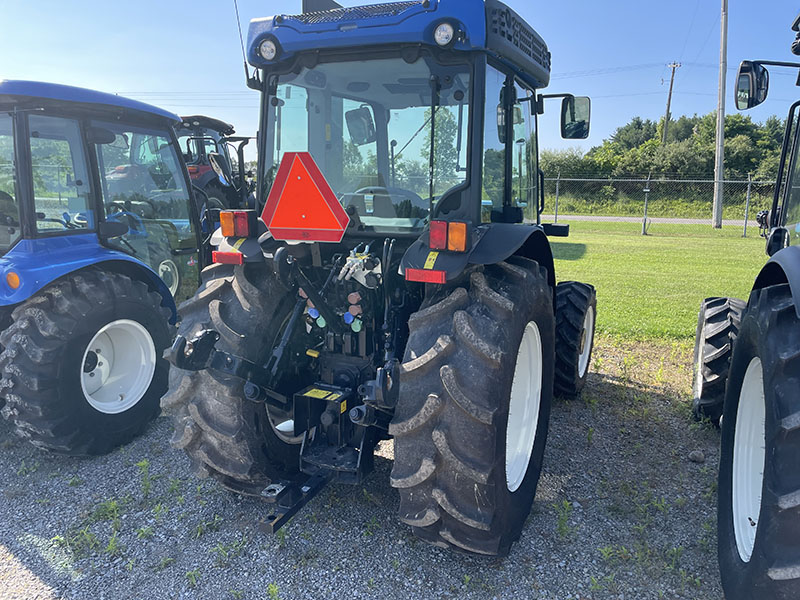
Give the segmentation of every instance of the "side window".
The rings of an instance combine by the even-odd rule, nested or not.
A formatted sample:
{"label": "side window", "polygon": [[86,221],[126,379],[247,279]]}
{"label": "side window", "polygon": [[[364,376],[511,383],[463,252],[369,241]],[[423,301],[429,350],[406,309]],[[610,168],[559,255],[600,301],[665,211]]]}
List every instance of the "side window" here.
{"label": "side window", "polygon": [[798,129],[798,122],[800,119],[800,109],[795,113],[790,134],[793,138],[794,149],[792,155],[794,162],[787,170],[784,176],[784,180],[789,182],[791,186],[786,194],[782,209],[785,214],[785,226],[790,235],[790,243],[793,245],[800,245],[800,160],[797,159],[800,154],[800,129]]}
{"label": "side window", "polygon": [[128,234],[110,241],[119,249],[146,263],[158,273],[178,299],[189,297],[196,286],[196,277],[190,273],[197,264],[197,244],[195,226],[191,216],[191,201],[180,166],[176,146],[166,132],[136,128],[119,124],[93,123],[94,127],[106,130],[109,143],[95,145],[103,192],[103,201],[107,220],[117,220],[129,226]]}
{"label": "side window", "polygon": [[505,101],[505,86],[506,76],[495,68],[487,65],[486,76],[486,83],[483,152],[482,222],[490,222],[492,210],[502,210],[505,187],[505,141],[504,137],[506,116]]}
{"label": "side window", "polygon": [[14,154],[13,121],[9,114],[0,115],[0,251],[8,249],[20,236],[20,218],[16,176],[16,163]]}
{"label": "side window", "polygon": [[531,104],[525,100],[534,93],[516,83],[515,87],[516,97],[513,109],[513,121],[514,141],[512,161],[512,201],[515,206],[530,207],[535,211],[537,195],[537,183],[538,179],[535,119],[531,112]]}
{"label": "side window", "polygon": [[89,208],[90,181],[78,122],[71,119],[31,114],[29,121],[35,216],[38,231],[45,233],[93,229],[95,225],[93,212]]}

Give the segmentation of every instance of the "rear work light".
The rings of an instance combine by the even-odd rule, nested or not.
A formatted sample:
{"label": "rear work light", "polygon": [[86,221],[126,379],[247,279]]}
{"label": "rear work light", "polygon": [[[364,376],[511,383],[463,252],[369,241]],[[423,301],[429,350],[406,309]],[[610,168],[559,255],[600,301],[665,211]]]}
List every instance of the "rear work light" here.
{"label": "rear work light", "polygon": [[446,284],[446,271],[418,269],[413,269],[409,268],[405,270],[405,279],[408,281],[437,284]]}
{"label": "rear work light", "polygon": [[434,250],[446,250],[454,252],[465,252],[468,248],[468,228],[467,223],[463,222],[431,221],[429,235],[429,247]]}
{"label": "rear work light", "polygon": [[212,254],[212,261],[217,264],[243,265],[244,259],[244,255],[239,252],[224,252],[214,251]]}
{"label": "rear work light", "polygon": [[220,211],[220,224],[223,237],[245,237],[255,236],[258,231],[257,221],[258,217],[255,210],[242,210],[238,211]]}

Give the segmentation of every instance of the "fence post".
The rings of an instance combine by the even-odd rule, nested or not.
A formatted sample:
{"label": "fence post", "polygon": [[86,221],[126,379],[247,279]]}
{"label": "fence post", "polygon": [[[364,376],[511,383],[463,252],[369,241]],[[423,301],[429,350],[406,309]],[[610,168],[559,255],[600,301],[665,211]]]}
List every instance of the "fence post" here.
{"label": "fence post", "polygon": [[555,193],[554,221],[554,224],[558,222],[559,195],[560,191],[560,168],[557,174]]}
{"label": "fence post", "polygon": [[745,212],[743,233],[743,237],[746,238],[747,236],[747,232],[749,216],[751,198],[752,178],[752,174],[748,173],[748,181],[746,197],[746,203]]}
{"label": "fence post", "polygon": [[645,194],[644,207],[642,225],[642,231],[641,235],[647,235],[647,225],[648,203],[650,188],[651,174],[648,174],[648,177],[645,188],[643,190]]}

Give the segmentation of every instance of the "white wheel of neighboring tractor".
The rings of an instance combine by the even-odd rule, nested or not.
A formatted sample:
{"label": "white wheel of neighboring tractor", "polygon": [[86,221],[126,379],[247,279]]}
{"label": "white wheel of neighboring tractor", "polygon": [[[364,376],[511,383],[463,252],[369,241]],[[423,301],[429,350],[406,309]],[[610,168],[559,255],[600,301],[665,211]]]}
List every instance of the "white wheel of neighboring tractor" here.
{"label": "white wheel of neighboring tractor", "polygon": [[432,544],[483,555],[505,555],[519,536],[532,505],[542,466],[553,389],[554,331],[553,296],[546,270],[530,260],[514,256],[506,262],[470,271],[458,282],[437,290],[409,320],[410,333],[400,377],[399,401],[389,432],[396,439],[391,484],[400,491],[399,518],[412,527],[415,535]]}
{"label": "white wheel of neighboring tractor", "polygon": [[782,284],[754,291],[744,313],[731,360],[724,406],[718,492],[718,554],[723,588],[727,600],[800,599],[800,472],[797,466],[800,453],[800,395],[797,382],[800,375],[800,325],[788,285]]}
{"label": "white wheel of neighboring tractor", "polygon": [[81,385],[86,401],[99,412],[110,415],[122,413],[134,407],[144,396],[151,383],[156,367],[156,354],[155,345],[149,332],[140,323],[127,319],[120,319],[103,326],[94,336],[86,347],[82,362]]}
{"label": "white wheel of neighboring tractor", "polygon": [[87,269],[48,286],[13,311],[13,324],[0,335],[4,350],[0,356],[4,394],[7,403],[2,412],[4,417],[14,422],[17,432],[38,447],[68,454],[102,454],[132,439],[158,414],[160,397],[167,389],[169,364],[160,356],[171,342],[173,329],[169,324],[170,311],[162,305],[162,297],[142,282],[117,273]]}
{"label": "white wheel of neighboring tractor", "polygon": [[178,267],[174,260],[170,259],[165,259],[160,261],[156,269],[157,273],[169,290],[173,297],[175,297],[180,287],[181,281],[180,272]]}
{"label": "white wheel of neighboring tractor", "polygon": [[596,318],[596,293],[593,286],[578,282],[560,282],[556,287],[556,331],[555,394],[565,397],[573,397],[578,396],[586,384],[594,341]]}

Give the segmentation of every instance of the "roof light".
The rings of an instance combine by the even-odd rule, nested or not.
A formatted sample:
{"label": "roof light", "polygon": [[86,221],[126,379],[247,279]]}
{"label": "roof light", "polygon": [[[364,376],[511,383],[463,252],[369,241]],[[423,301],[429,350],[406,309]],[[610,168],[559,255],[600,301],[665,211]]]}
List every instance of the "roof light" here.
{"label": "roof light", "polygon": [[434,35],[435,40],[438,45],[444,47],[450,44],[453,40],[455,36],[455,30],[452,24],[444,22],[437,26]]}
{"label": "roof light", "polygon": [[262,42],[259,47],[259,54],[266,60],[270,61],[274,60],[277,56],[277,46],[274,40],[268,39]]}

